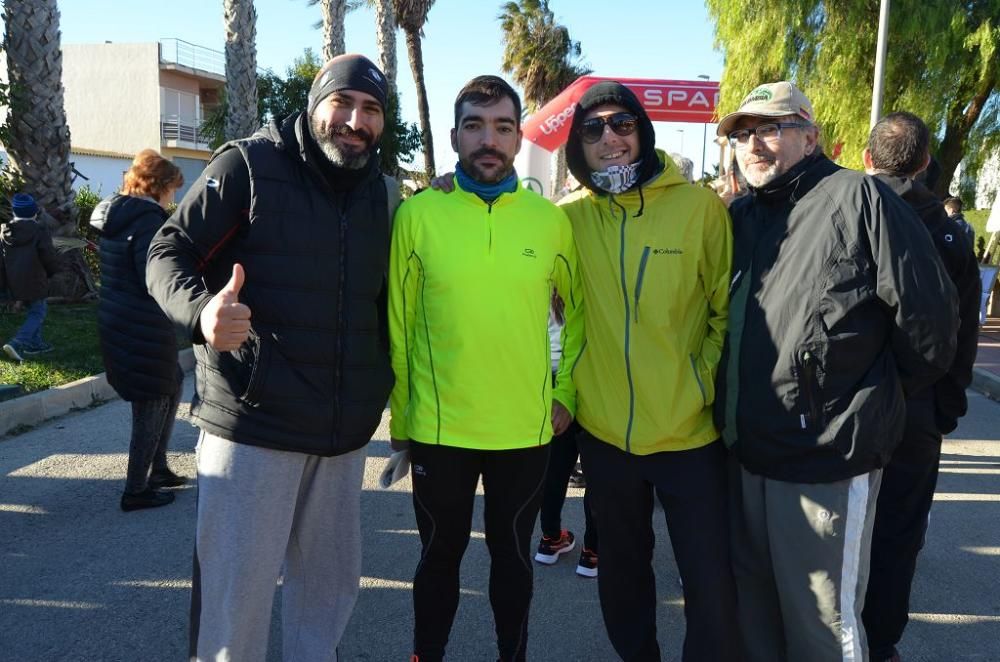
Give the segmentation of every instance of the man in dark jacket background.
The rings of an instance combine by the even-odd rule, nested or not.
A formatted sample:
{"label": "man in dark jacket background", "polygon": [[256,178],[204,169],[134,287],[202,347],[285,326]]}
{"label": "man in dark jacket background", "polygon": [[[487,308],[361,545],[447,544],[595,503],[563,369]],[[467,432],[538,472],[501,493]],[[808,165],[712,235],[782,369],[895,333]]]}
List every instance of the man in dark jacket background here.
{"label": "man in dark jacket background", "polygon": [[307,110],[261,129],[251,137],[223,145],[151,244],[146,275],[152,296],[195,345],[198,378],[191,415],[202,430],[197,457],[199,497],[191,619],[191,659],[265,660],[273,592],[283,566],[283,647],[285,660],[337,661],[336,649],[357,598],[360,572],[360,495],[367,443],[378,425],[394,381],[389,361],[385,301],[393,182],[379,174],[377,145],[384,126],[387,85],[383,73],[363,55],[341,55],[327,62],[313,81]]}
{"label": "man in dark jacket background", "polygon": [[48,279],[58,270],[58,258],[49,232],[38,221],[39,208],[31,194],[16,193],[11,200],[12,220],[0,226],[0,292],[6,291],[11,299],[24,302],[26,306],[26,318],[14,337],[2,346],[4,353],[15,361],[23,361],[24,357],[51,351],[53,347],[42,339],[42,328],[47,312]]}
{"label": "man in dark jacket background", "polygon": [[938,253],[958,293],[960,322],[955,359],[947,373],[931,385],[906,395],[906,431],[883,471],[871,546],[871,569],[863,616],[873,662],[900,659],[895,648],[908,621],[909,598],[917,557],[923,543],[937,479],[943,434],[950,433],[967,410],[966,389],[971,383],[977,348],[981,281],[967,233],[947,212],[942,202],[916,179],[930,161],[928,128],[920,118],[904,111],[884,116],[872,129],[864,155],[865,170],[898,194],[919,216],[932,238]]}
{"label": "man in dark jacket background", "polygon": [[785,81],[758,86],[719,124],[718,135],[728,137],[751,194],[732,203],[734,245],[729,326],[718,378],[715,418],[734,457],[732,556],[747,661],[808,660],[815,662],[868,659],[861,615],[867,581],[869,546],[881,471],[902,435],[905,417],[904,392],[914,393],[939,379],[952,364],[958,323],[955,291],[921,222],[900,198],[877,180],[835,165],[821,153],[811,102],[792,84]]}

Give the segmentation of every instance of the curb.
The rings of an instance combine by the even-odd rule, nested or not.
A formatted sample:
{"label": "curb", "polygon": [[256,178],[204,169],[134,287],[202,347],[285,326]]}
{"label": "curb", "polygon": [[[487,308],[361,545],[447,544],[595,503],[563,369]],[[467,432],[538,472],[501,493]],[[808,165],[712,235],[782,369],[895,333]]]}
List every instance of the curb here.
{"label": "curb", "polygon": [[[107,381],[106,374],[102,373],[29,395],[0,402],[0,438],[11,431],[24,426],[32,426],[76,410],[118,398],[117,394]],[[190,372],[195,364],[192,347],[179,352],[178,361],[185,373]]]}
{"label": "curb", "polygon": [[971,387],[989,398],[996,401],[1000,401],[1000,376],[990,371],[983,368],[974,368]]}

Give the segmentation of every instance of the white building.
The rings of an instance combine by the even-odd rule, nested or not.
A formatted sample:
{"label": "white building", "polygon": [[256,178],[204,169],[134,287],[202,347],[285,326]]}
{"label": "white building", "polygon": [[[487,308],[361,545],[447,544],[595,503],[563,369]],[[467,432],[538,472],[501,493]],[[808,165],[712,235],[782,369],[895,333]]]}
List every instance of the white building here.
{"label": "white building", "polygon": [[[145,148],[155,149],[175,163],[184,174],[186,185],[178,193],[178,200],[203,169],[211,153],[207,140],[199,130],[207,111],[219,103],[220,93],[225,84],[225,61],[222,53],[175,39],[166,39],[156,43],[124,44],[63,44],[63,83],[65,90],[65,105],[71,137],[71,161],[79,176],[74,182],[74,189],[85,185],[105,196],[117,191],[135,154]],[[0,57],[0,75],[6,81],[6,60]]]}

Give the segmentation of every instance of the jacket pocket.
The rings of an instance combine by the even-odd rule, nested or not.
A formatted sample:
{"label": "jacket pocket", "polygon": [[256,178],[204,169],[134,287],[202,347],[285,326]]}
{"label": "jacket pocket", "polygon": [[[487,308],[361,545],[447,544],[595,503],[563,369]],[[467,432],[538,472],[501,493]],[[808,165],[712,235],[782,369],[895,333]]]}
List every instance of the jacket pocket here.
{"label": "jacket pocket", "polygon": [[651,249],[648,245],[643,250],[640,261],[634,291],[634,322],[639,323],[639,308],[641,291],[646,267]]}
{"label": "jacket pocket", "polygon": [[710,397],[709,390],[710,386],[702,376],[699,368],[697,359],[692,352],[689,357],[692,370],[703,399],[703,405],[707,406],[713,402],[714,398],[714,393]]}
{"label": "jacket pocket", "polygon": [[260,397],[263,387],[265,376],[267,374],[271,351],[270,344],[266,342],[266,338],[259,336],[252,328],[249,337],[239,351],[240,359],[249,372],[245,388],[238,399],[252,407],[257,407],[260,403]]}
{"label": "jacket pocket", "polygon": [[822,406],[821,395],[817,375],[818,361],[809,350],[805,350],[797,357],[796,362],[797,379],[800,393],[800,405],[799,416],[801,429],[810,429],[816,431],[820,431],[824,424],[822,417]]}

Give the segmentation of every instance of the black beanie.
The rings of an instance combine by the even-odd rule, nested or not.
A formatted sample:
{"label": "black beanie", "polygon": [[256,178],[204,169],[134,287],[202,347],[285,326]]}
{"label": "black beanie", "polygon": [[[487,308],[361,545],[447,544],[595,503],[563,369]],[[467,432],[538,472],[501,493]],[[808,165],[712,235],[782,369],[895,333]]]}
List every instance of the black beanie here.
{"label": "black beanie", "polygon": [[655,150],[655,132],[647,113],[633,92],[625,86],[615,81],[602,81],[589,88],[575,105],[570,135],[566,146],[567,164],[574,177],[582,184],[596,193],[602,195],[606,192],[596,187],[591,180],[591,170],[586,163],[583,153],[582,142],[578,132],[586,114],[592,109],[605,104],[614,104],[625,108],[639,118],[639,139],[641,164],[636,186],[643,185],[661,170],[661,164]]}
{"label": "black beanie", "polygon": [[343,54],[330,59],[316,75],[308,96],[308,111],[311,115],[321,101],[334,92],[347,89],[359,91],[373,96],[381,105],[384,112],[387,104],[388,90],[386,78],[379,68],[365,56],[357,54]]}

